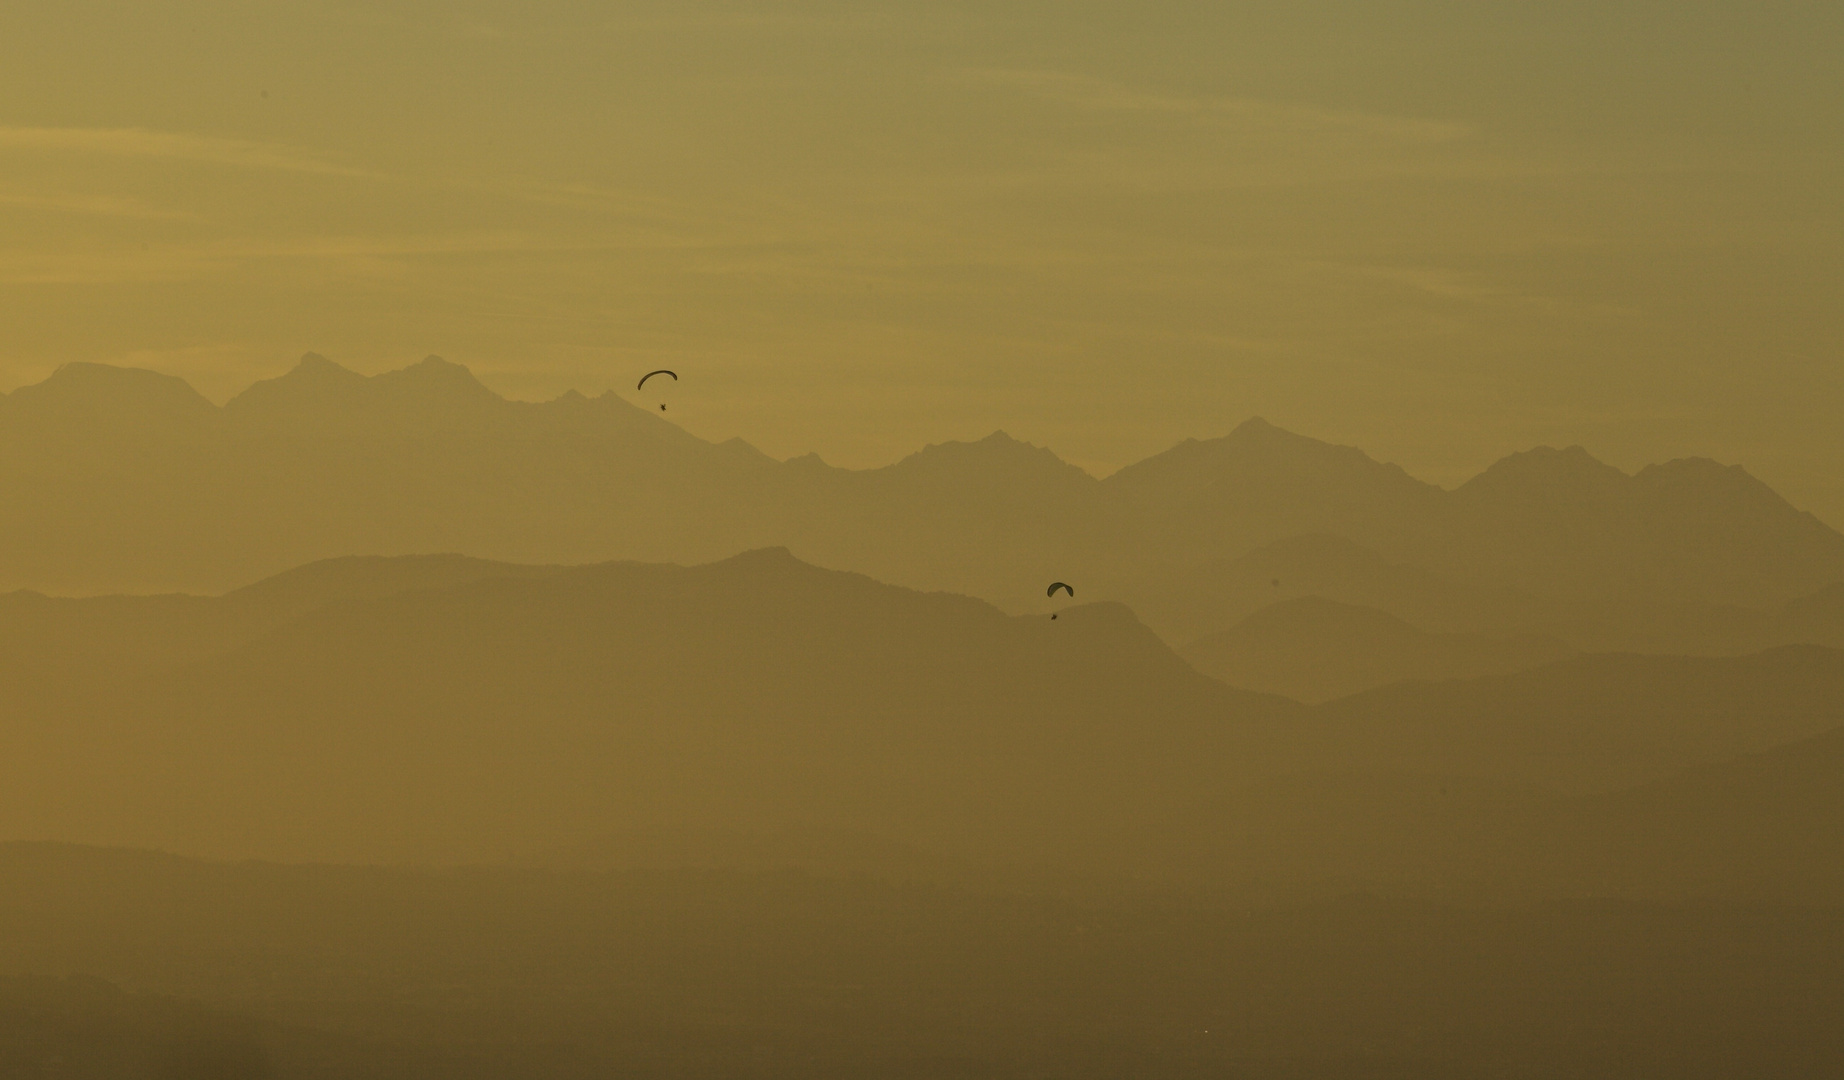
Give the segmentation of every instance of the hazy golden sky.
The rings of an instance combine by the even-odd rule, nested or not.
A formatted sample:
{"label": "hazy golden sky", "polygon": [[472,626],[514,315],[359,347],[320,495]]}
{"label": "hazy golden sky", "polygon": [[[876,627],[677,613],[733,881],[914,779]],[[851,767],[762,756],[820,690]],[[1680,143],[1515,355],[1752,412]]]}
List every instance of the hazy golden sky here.
{"label": "hazy golden sky", "polygon": [[1844,3],[1829,2],[1032,2],[254,3],[63,0],[0,5],[0,390],[37,380],[67,359],[137,364],[183,375],[217,401],[312,349],[368,372],[443,353],[511,397],[620,390],[653,366],[681,370],[674,415],[704,437],[742,436],[778,457],[816,450],[835,464],[879,465],[927,443],[1006,429],[1100,472],[1253,415],[1365,449],[1447,484],[1515,448],[1577,442],[1622,467],[1697,453],[1740,462],[1837,526],[1844,520]]}

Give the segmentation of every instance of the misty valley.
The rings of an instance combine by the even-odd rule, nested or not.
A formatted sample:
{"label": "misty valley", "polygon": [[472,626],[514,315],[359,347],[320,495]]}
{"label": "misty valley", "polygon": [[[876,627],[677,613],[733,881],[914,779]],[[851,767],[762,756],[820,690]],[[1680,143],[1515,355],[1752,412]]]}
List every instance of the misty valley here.
{"label": "misty valley", "polygon": [[1009,436],[931,446],[885,469],[851,470],[704,441],[616,396],[508,402],[441,359],[367,378],[316,356],[218,407],[155,372],[77,364],[0,401],[0,771],[0,1074],[8,1077],[1213,1076],[1296,1078],[1838,1076],[1844,1059],[1844,538],[1737,467],[1686,459],[1627,474],[1574,449],[1534,448],[1446,490],[1362,454],[1251,420],[1221,439],[1186,442],[1102,480]]}

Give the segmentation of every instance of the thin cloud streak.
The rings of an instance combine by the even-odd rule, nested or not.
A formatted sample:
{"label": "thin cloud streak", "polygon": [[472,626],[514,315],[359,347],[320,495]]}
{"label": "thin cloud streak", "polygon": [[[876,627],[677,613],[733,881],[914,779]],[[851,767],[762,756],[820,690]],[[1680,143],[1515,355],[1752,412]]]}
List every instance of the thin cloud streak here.
{"label": "thin cloud streak", "polygon": [[1242,97],[1183,95],[1148,91],[1111,81],[1068,72],[1021,69],[959,69],[949,74],[964,81],[1012,87],[1040,101],[1097,111],[1170,114],[1202,118],[1246,128],[1305,134],[1361,134],[1399,142],[1424,144],[1453,142],[1478,133],[1473,125],[1461,122],[1322,108],[1301,104]]}
{"label": "thin cloud streak", "polygon": [[[739,209],[719,210],[656,194],[592,184],[516,177],[419,177],[337,163],[290,145],[139,128],[0,127],[0,153],[91,155],[211,165],[237,169],[329,176],[468,193],[520,204],[613,214],[662,230],[727,218],[733,222],[747,218]],[[0,205],[20,205],[123,217],[194,219],[199,215],[154,209],[130,197],[0,192]],[[698,243],[662,238],[661,243]]]}
{"label": "thin cloud streak", "polygon": [[194,220],[196,215],[150,206],[133,198],[103,195],[86,195],[63,193],[31,193],[0,191],[0,207],[18,207],[33,210],[47,210],[82,215],[144,220]]}
{"label": "thin cloud streak", "polygon": [[0,127],[0,150],[79,153],[210,164],[250,169],[360,178],[382,179],[383,174],[325,161],[283,145],[244,140],[159,131],[145,128],[90,128]]}

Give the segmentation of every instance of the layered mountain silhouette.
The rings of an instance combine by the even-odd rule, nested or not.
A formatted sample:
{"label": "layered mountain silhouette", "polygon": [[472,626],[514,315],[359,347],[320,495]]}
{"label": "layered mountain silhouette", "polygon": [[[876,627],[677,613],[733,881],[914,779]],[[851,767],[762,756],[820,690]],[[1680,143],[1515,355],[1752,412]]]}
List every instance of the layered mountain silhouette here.
{"label": "layered mountain silhouette", "polygon": [[1677,774],[1628,790],[1601,794],[1546,809],[1501,838],[1494,858],[1500,865],[1511,864],[1520,885],[1560,892],[1655,900],[1772,904],[1836,905],[1844,895],[1844,729],[1834,729],[1814,737]]}
{"label": "layered mountain silhouette", "polygon": [[0,843],[0,957],[78,978],[0,977],[0,1058],[14,1075],[222,1078],[530,1078],[558,1080],[614,1075],[717,1078],[789,1072],[816,1076],[1233,1076],[1272,1080],[1529,1075],[1660,1080],[1762,1075],[1816,1079],[1836,1075],[1844,1053],[1835,1022],[1844,991],[1833,975],[1844,956],[1844,918],[1835,910],[1597,902],[1475,909],[1361,896],[1249,910],[1132,897],[1097,903],[813,875],[698,872],[544,873],[488,868],[454,871],[199,861],[130,850]]}
{"label": "layered mountain silhouette", "polygon": [[1451,492],[1420,482],[1396,467],[1253,419],[1223,438],[1188,442],[1101,480],[1001,432],[978,442],[934,445],[884,469],[835,469],[811,456],[777,463],[737,440],[714,446],[612,395],[507,402],[439,358],[368,378],[313,355],[217,408],[176,379],[144,371],[74,363],[0,401],[0,587],[63,593],[222,591],[320,558],[450,551],[515,562],[576,564],[618,558],[696,562],[776,544],[812,561],[912,587],[966,592],[1018,613],[1037,609],[1047,579],[1076,581],[1084,598],[1124,600],[1175,643],[1226,629],[1269,602],[1309,594],[1381,609],[1433,632],[1515,629],[1560,634],[1579,647],[1631,646],[1723,606],[1766,612],[1844,579],[1844,538],[1736,467],[1687,459],[1625,475],[1575,448],[1517,453]]}
{"label": "layered mountain silhouette", "polygon": [[26,591],[0,595],[0,669],[13,677],[46,679],[93,678],[98,670],[118,675],[209,658],[243,645],[300,617],[333,604],[386,597],[413,590],[445,588],[494,577],[527,578],[563,572],[563,567],[523,565],[449,555],[392,558],[352,556],[309,564],[216,598],[180,594],[62,598]]}
{"label": "layered mountain silhouette", "polygon": [[1326,764],[1340,759],[1350,768],[1423,771],[1524,782],[1574,794],[1609,790],[1663,778],[1677,771],[1816,736],[1844,723],[1837,708],[1844,699],[1844,651],[1813,646],[1789,646],[1749,656],[1717,658],[1607,654],[1577,656],[1529,671],[1467,680],[1401,683],[1328,703],[1312,712],[1317,759]]}
{"label": "layered mountain silhouette", "polygon": [[[22,677],[0,681],[9,751],[0,767],[0,829],[12,836],[142,845],[206,854],[361,861],[522,861],[558,865],[647,865],[668,850],[695,864],[799,865],[895,867],[934,877],[1005,865],[1285,890],[1353,879],[1431,888],[1499,822],[1506,829],[1567,799],[1598,797],[1822,736],[1840,725],[1844,654],[1808,645],[1737,658],[1580,656],[1512,675],[1397,684],[1312,708],[1203,677],[1116,603],[1070,606],[1059,620],[1005,614],[974,598],[893,587],[767,549],[697,567],[636,563],[531,568],[450,557],[334,559],[216,598],[31,599],[10,611],[9,630],[40,650]],[[105,650],[142,638],[180,642],[167,654],[117,658]],[[1495,882],[1522,880],[1523,867],[1493,871]]]}
{"label": "layered mountain silhouette", "polygon": [[[1170,814],[1170,806],[1209,795],[1236,743],[1264,739],[1299,708],[1291,702],[1231,689],[1194,672],[1118,604],[1074,606],[1059,620],[1008,616],[970,597],[918,593],[801,563],[777,548],[695,568],[633,563],[477,577],[471,564],[339,562],[221,599],[248,630],[262,627],[244,608],[267,602],[269,624],[293,614],[307,578],[326,604],[213,657],[151,673],[15,681],[4,694],[15,743],[3,827],[27,835],[77,821],[97,839],[233,853],[329,858],[499,858],[626,828],[809,825],[1012,853],[1097,844]],[[366,595],[389,573],[412,588],[385,596]]]}
{"label": "layered mountain silhouette", "polygon": [[1180,653],[1200,671],[1235,686],[1279,694],[1306,702],[1319,702],[1409,680],[1449,680],[1508,673],[1542,666],[1570,655],[1573,650],[1561,640],[1549,636],[1472,633],[1428,633],[1384,611],[1308,596],[1265,607],[1228,630],[1204,636],[1184,647]]}
{"label": "layered mountain silhouette", "polygon": [[1435,632],[1500,630],[1542,621],[1546,616],[1538,599],[1512,589],[1468,585],[1412,564],[1393,561],[1349,539],[1329,533],[1306,533],[1269,543],[1239,556],[1214,559],[1192,566],[1159,568],[1139,576],[1128,588],[1135,610],[1174,642],[1182,643],[1228,629],[1263,608],[1313,595],[1332,602],[1376,609]]}

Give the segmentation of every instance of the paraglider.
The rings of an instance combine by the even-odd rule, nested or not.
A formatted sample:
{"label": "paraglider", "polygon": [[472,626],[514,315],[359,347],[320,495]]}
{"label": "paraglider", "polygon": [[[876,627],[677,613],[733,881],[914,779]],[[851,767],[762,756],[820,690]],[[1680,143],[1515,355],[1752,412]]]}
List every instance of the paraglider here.
{"label": "paraglider", "polygon": [[[661,375],[668,376],[674,382],[678,381],[678,377],[675,372],[667,369],[659,369],[650,372],[642,377],[637,385],[637,390],[643,390],[649,380]],[[666,411],[666,405],[662,402],[659,406],[661,411]]]}
{"label": "paraglider", "polygon": [[[1058,581],[1051,584],[1046,591],[1046,597],[1053,597],[1059,589],[1063,590],[1069,597],[1073,599],[1074,593],[1073,587],[1064,582]],[[1057,614],[1053,613],[1050,618],[1054,620],[1058,618]]]}

